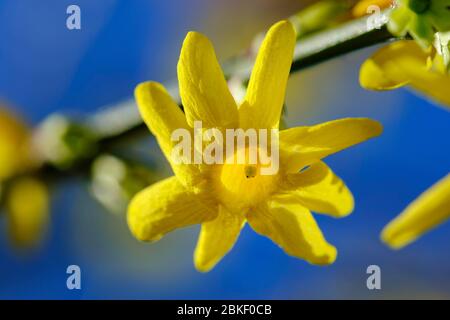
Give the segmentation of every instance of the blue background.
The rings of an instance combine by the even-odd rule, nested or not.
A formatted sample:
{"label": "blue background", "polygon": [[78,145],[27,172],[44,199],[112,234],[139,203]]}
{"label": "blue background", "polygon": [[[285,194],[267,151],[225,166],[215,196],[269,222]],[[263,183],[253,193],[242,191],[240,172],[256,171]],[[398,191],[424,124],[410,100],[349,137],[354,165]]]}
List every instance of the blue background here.
{"label": "blue background", "polygon": [[[86,180],[71,180],[53,192],[51,228],[41,248],[34,252],[19,252],[7,242],[5,217],[0,217],[0,298],[46,298],[69,299],[130,298],[211,298],[281,298],[285,299],[352,298],[450,298],[450,225],[445,224],[405,249],[394,253],[379,241],[379,234],[384,225],[425,189],[447,174],[450,161],[449,112],[406,89],[383,93],[366,92],[358,86],[358,67],[375,49],[369,48],[297,73],[289,81],[287,100],[289,125],[313,124],[343,117],[370,117],[384,123],[385,131],[381,137],[328,158],[327,162],[346,182],[356,197],[356,210],[350,217],[338,220],[323,216],[316,216],[325,235],[339,250],[338,262],[328,267],[317,267],[287,256],[267,239],[259,236],[246,226],[232,252],[209,274],[195,272],[191,259],[199,227],[189,228],[172,233],[156,244],[140,244],[130,235],[123,216],[110,214],[89,196]],[[303,6],[302,1],[211,1],[89,0],[65,1],[1,0],[0,5],[0,98],[34,125],[52,112],[61,111],[75,116],[90,113],[105,105],[129,98],[136,84],[145,80],[167,81],[174,78],[180,46],[187,31],[198,30],[211,37],[221,61],[248,46],[253,35]],[[382,291],[369,291],[366,287],[366,268],[372,264],[380,265],[382,272]],[[71,264],[80,265],[82,272],[82,290],[69,291],[66,287],[66,267]],[[82,14],[82,29],[70,31],[66,27],[66,7],[71,4],[79,4]],[[136,148],[159,160],[161,154],[150,136]]]}

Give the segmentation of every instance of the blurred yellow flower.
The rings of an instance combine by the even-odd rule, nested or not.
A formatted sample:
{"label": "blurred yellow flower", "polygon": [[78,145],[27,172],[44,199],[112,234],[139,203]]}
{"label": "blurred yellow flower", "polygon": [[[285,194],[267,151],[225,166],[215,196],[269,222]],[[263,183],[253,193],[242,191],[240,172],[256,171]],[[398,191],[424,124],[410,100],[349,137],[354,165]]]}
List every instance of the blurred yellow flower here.
{"label": "blurred yellow flower", "polygon": [[12,242],[19,247],[26,248],[33,247],[39,244],[44,234],[49,221],[49,196],[47,186],[39,180],[29,177],[25,177],[14,180],[8,190],[6,201],[8,225],[8,229]]}
{"label": "blurred yellow flower", "polygon": [[427,52],[417,45],[416,42],[409,40],[404,40],[395,42],[384,47],[378,51],[370,58],[363,63],[360,70],[360,83],[363,88],[374,90],[390,90],[409,85],[418,91],[432,98],[438,102],[448,107],[450,106],[450,96],[449,92],[450,84],[450,76],[447,72],[441,56],[433,53],[431,49]]}
{"label": "blurred yellow flower", "polygon": [[284,249],[287,254],[303,259],[313,264],[326,265],[334,262],[337,252],[325,239],[310,211],[328,214],[334,217],[343,217],[352,212],[354,204],[352,194],[343,183],[321,159],[329,155],[381,134],[382,126],[376,121],[361,118],[337,120],[309,127],[300,127],[284,130],[279,133],[280,170],[275,175],[261,175],[258,168],[243,164],[180,164],[173,161],[170,154],[176,143],[171,140],[171,133],[180,128],[192,131],[193,121],[202,121],[204,126],[210,128],[257,128],[278,129],[296,38],[292,24],[287,21],[281,21],[270,28],[260,48],[243,103],[238,107],[230,92],[211,43],[205,36],[195,32],[189,32],[183,44],[178,67],[180,93],[185,114],[171,98],[162,85],[154,82],[141,83],[136,89],[136,99],[143,118],[175,172],[175,176],[161,181],[143,190],[134,197],[128,208],[128,224],[134,236],[143,241],[156,241],[166,233],[175,229],[195,224],[202,224],[194,259],[195,265],[199,271],[206,272],[213,268],[232,248],[246,222],[258,233],[268,237]]}
{"label": "blurred yellow flower", "polygon": [[391,247],[395,249],[399,249],[409,244],[428,231],[434,228],[445,221],[450,218],[450,172],[448,175],[425,192],[405,209],[403,213],[396,218],[385,227],[382,233],[382,240]]}
{"label": "blurred yellow flower", "polygon": [[40,181],[34,178],[23,176],[29,170],[37,164],[37,157],[32,155],[31,138],[30,130],[17,117],[13,116],[11,112],[4,108],[0,109],[0,184],[3,183],[1,196],[4,200],[7,212],[8,230],[13,243],[20,247],[31,247],[37,245],[44,232],[47,225],[48,217],[48,194],[47,187]]}
{"label": "blurred yellow flower", "polygon": [[[437,32],[449,31],[450,27],[450,0],[401,0],[397,1],[389,0],[362,0],[357,3],[353,10],[353,16],[361,16],[367,14],[367,8],[374,5],[383,9],[395,3],[395,9],[389,14],[388,30],[398,36],[405,36],[408,32],[416,41],[403,40],[383,47],[362,65],[360,73],[360,83],[365,89],[380,90],[391,90],[406,85],[410,85],[416,90],[425,94],[446,105],[450,105],[450,98],[446,91],[450,83],[450,77],[447,71],[449,62],[447,57],[448,49],[437,43]],[[433,42],[443,48],[445,52],[437,52],[432,47]]]}
{"label": "blurred yellow flower", "polygon": [[28,128],[16,117],[12,115],[9,111],[4,108],[0,108],[0,182],[12,176],[25,170],[31,165],[30,146],[30,134]]}

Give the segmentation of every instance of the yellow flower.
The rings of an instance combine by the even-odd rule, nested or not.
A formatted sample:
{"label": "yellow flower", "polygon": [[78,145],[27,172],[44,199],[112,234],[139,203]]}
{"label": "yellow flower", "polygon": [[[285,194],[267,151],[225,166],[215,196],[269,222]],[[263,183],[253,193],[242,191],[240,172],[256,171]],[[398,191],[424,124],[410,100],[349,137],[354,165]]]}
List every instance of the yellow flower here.
{"label": "yellow flower", "polygon": [[308,127],[297,127],[279,132],[280,169],[276,175],[260,175],[257,167],[231,163],[209,165],[205,164],[177,164],[170,157],[175,143],[171,140],[171,132],[182,127],[191,132],[194,121],[200,120],[206,128],[245,128],[266,129],[278,128],[294,49],[296,36],[292,24],[287,21],[281,21],[270,28],[260,48],[243,103],[238,107],[229,90],[212,45],[206,37],[196,32],[190,32],[184,41],[178,65],[179,88],[185,115],[160,84],[153,82],[142,83],[136,89],[136,98],[143,118],[175,172],[175,176],[156,183],[137,194],[130,203],[128,211],[128,224],[134,236],[143,241],[156,241],[166,233],[175,229],[201,223],[201,230],[194,258],[196,269],[205,272],[211,270],[233,246],[246,222],[259,234],[269,237],[288,254],[318,265],[333,264],[337,253],[335,248],[326,241],[310,211],[328,214],[334,217],[343,217],[352,212],[354,204],[352,195],[340,178],[335,175],[321,159],[329,155],[378,135],[382,133],[382,126],[378,122],[368,119],[342,119]]}
{"label": "yellow flower", "polygon": [[[408,85],[450,108],[450,96],[448,92],[450,85],[450,76],[448,72],[444,54],[438,54],[431,48],[423,49],[429,47],[435,36],[436,31],[448,30],[450,26],[450,1],[400,1],[398,8],[392,12],[388,26],[390,31],[398,35],[405,35],[408,31],[418,42],[405,40],[396,42],[383,47],[361,66],[360,75],[361,86],[367,89],[378,90],[389,90]],[[392,248],[399,249],[414,241],[423,234],[444,221],[450,216],[450,175],[449,175],[424,193],[406,208],[404,212],[385,227],[382,233],[382,240]]]}
{"label": "yellow flower", "polygon": [[31,165],[30,149],[30,134],[28,129],[18,118],[14,116],[7,110],[3,108],[0,108],[0,182],[12,176],[25,170]]}
{"label": "yellow flower", "polygon": [[407,85],[424,94],[431,97],[438,102],[450,107],[450,96],[449,92],[450,84],[450,76],[447,72],[441,56],[435,55],[434,60],[431,59],[433,52],[426,52],[413,41],[404,40],[392,43],[382,48],[366,61],[362,65],[360,71],[360,82],[361,86],[367,89],[378,90],[389,90],[398,88]]}
{"label": "yellow flower", "polygon": [[[369,59],[362,64],[360,71],[360,83],[363,88],[375,90],[389,90],[408,85],[427,96],[450,108],[450,96],[448,90],[450,86],[450,79],[444,55],[439,54],[432,48],[425,50],[414,41],[402,40],[388,45],[382,48]],[[423,234],[444,221],[450,216],[450,175],[449,175],[424,193],[406,208],[404,212],[385,227],[382,233],[382,240],[392,248],[399,249],[414,241]]]}
{"label": "yellow flower", "polygon": [[30,131],[18,118],[14,116],[6,109],[0,109],[0,195],[4,200],[7,212],[6,218],[8,223],[8,230],[11,238],[14,244],[20,247],[31,247],[38,244],[44,233],[48,220],[48,193],[46,185],[37,179],[25,176],[19,177],[37,165],[36,157],[32,156]]}
{"label": "yellow flower", "polygon": [[400,36],[404,36],[409,33],[423,48],[429,47],[433,42],[435,33],[437,32],[450,31],[450,0],[397,0],[397,7],[391,12],[388,24],[389,31],[395,35]]}
{"label": "yellow flower", "polygon": [[31,177],[24,177],[13,181],[8,191],[6,201],[8,225],[8,229],[12,242],[19,247],[26,248],[34,247],[40,243],[47,227],[49,220],[49,198],[47,186],[39,180]]}
{"label": "yellow flower", "polygon": [[382,240],[394,249],[399,249],[409,244],[425,233],[434,228],[445,221],[450,218],[450,172],[448,175],[425,192],[405,209],[403,213],[396,218],[385,227],[382,233]]}

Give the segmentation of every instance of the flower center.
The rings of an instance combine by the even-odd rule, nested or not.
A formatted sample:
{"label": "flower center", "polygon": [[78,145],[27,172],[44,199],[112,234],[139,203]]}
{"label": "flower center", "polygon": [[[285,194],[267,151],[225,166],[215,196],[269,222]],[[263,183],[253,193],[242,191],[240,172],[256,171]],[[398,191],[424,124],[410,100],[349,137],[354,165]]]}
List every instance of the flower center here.
{"label": "flower center", "polygon": [[417,14],[422,14],[426,12],[430,8],[431,4],[431,0],[410,0],[409,2],[409,6],[410,10],[411,10]]}
{"label": "flower center", "polygon": [[[228,157],[224,164],[220,166],[216,176],[215,186],[220,202],[226,207],[234,211],[244,210],[259,203],[269,197],[276,187],[278,175],[261,175],[261,168],[262,166],[258,159],[250,156],[247,148],[245,152],[241,151],[236,152],[232,157]],[[242,158],[239,162],[239,153]]]}

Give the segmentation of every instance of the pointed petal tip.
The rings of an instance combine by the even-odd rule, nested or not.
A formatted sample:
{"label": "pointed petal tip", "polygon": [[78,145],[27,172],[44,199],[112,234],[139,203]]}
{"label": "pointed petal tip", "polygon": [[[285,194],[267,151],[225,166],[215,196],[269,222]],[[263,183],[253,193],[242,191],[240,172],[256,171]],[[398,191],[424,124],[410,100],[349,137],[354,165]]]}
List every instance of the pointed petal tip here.
{"label": "pointed petal tip", "polygon": [[152,81],[147,81],[145,82],[139,83],[135,88],[134,93],[135,97],[138,101],[142,98],[157,91],[161,91],[165,89],[164,88],[160,83]]}
{"label": "pointed petal tip", "polygon": [[138,84],[135,88],[135,95],[143,91],[147,90],[147,88],[151,87],[154,82],[152,81],[146,81]]}
{"label": "pointed petal tip", "polygon": [[197,224],[202,223],[211,219],[212,209],[200,203],[198,198],[187,190],[180,182],[177,177],[174,176],[160,181],[144,189],[136,194],[130,202],[127,213],[127,223],[132,234],[140,241],[153,242],[159,240],[166,234],[174,230]]}
{"label": "pointed petal tip", "polygon": [[369,127],[372,133],[372,137],[376,137],[381,135],[383,133],[384,129],[383,125],[378,121],[371,119],[367,119],[370,124],[370,126]]}
{"label": "pointed petal tip", "polygon": [[273,25],[271,28],[273,30],[283,30],[284,32],[288,32],[294,34],[295,36],[296,32],[294,26],[289,20],[281,20]]}
{"label": "pointed petal tip", "polygon": [[286,20],[283,20],[273,24],[267,32],[259,49],[253,69],[250,78],[245,97],[246,103],[242,104],[239,110],[241,125],[246,128],[278,128],[279,126],[281,112],[285,98],[286,92],[286,87],[292,63],[293,54],[295,49],[296,33],[292,23]]}
{"label": "pointed petal tip", "polygon": [[343,218],[351,214],[354,209],[354,196],[343,180],[338,176],[322,161],[318,161],[309,166],[309,168],[302,172],[291,174],[287,176],[286,183],[282,187],[291,194],[307,208],[311,211],[316,213],[329,215],[334,218]]}
{"label": "pointed petal tip", "polygon": [[186,34],[185,41],[193,41],[198,40],[207,39],[207,37],[201,33],[196,31],[190,31]]}
{"label": "pointed petal tip", "polygon": [[192,31],[187,34],[182,46],[177,68],[178,79],[179,83],[179,92],[188,124],[192,127],[195,120],[202,120],[204,127],[222,127],[230,128],[238,126],[238,112],[235,100],[230,92],[222,69],[218,61],[217,56],[212,43],[205,35]]}
{"label": "pointed petal tip", "polygon": [[158,102],[164,97],[169,95],[167,91],[164,86],[160,83],[153,81],[147,81],[145,82],[139,83],[136,87],[134,91],[135,98],[139,109],[141,110],[142,108],[147,107],[150,102]]}
{"label": "pointed petal tip", "polygon": [[380,240],[391,249],[395,250],[399,250],[401,249],[410,243],[414,241],[412,240],[405,240],[407,239],[401,237],[401,235],[397,234],[396,233],[391,224],[388,224],[382,231],[380,235]]}
{"label": "pointed petal tip", "polygon": [[369,58],[362,64],[360,69],[359,76],[359,82],[361,87],[367,90],[380,91],[392,90],[401,87],[405,85],[405,83],[400,83],[390,80],[386,75],[380,67],[374,60]]}
{"label": "pointed petal tip", "polygon": [[178,76],[180,79],[180,73],[182,73],[183,69],[188,62],[190,57],[192,56],[192,52],[195,52],[199,50],[199,48],[211,47],[214,51],[212,44],[208,38],[200,32],[194,31],[189,31],[186,35],[183,41],[177,66]]}
{"label": "pointed petal tip", "polygon": [[400,249],[412,243],[450,218],[450,197],[448,196],[450,192],[450,173],[448,175],[436,183],[424,192],[416,199],[399,215],[390,222],[387,225],[381,232],[381,240],[386,244],[393,249]]}
{"label": "pointed petal tip", "polygon": [[194,253],[194,264],[196,269],[200,272],[208,272],[214,268],[233,248],[239,236],[241,230],[245,224],[243,217],[233,215],[221,206],[217,218],[208,222],[202,224],[200,233]]}
{"label": "pointed petal tip", "polygon": [[363,130],[365,138],[368,139],[373,138],[379,136],[383,133],[384,129],[383,125],[379,121],[369,118],[348,118],[347,117],[348,121],[356,120],[357,122],[354,124],[358,123],[357,126],[359,127]]}
{"label": "pointed petal tip", "polygon": [[325,251],[322,255],[318,255],[314,260],[309,261],[311,264],[319,266],[327,266],[332,264],[336,261],[337,257],[337,248],[330,244],[329,243]]}
{"label": "pointed petal tip", "polygon": [[331,215],[332,217],[337,218],[344,218],[352,214],[354,210],[355,206],[354,196],[353,195],[351,191],[349,189],[349,197],[347,206],[341,210],[338,215]]}
{"label": "pointed petal tip", "polygon": [[194,265],[196,270],[201,273],[207,273],[211,271],[215,266],[218,263],[212,262],[210,262],[200,261],[200,258],[199,260],[195,254],[194,256]]}
{"label": "pointed petal tip", "polygon": [[345,118],[347,119],[342,119],[343,121],[347,121],[346,124],[350,126],[351,126],[353,121],[353,125],[356,125],[357,128],[360,128],[361,132],[365,138],[365,139],[361,141],[361,142],[368,139],[380,136],[383,132],[384,128],[382,124],[378,121],[370,118]]}
{"label": "pointed petal tip", "polygon": [[162,238],[162,234],[156,234],[150,230],[152,229],[141,220],[142,202],[142,197],[145,197],[144,190],[135,195],[130,202],[127,209],[127,224],[130,231],[133,236],[138,240],[144,242],[155,242]]}
{"label": "pointed petal tip", "polygon": [[293,47],[295,46],[296,36],[297,36],[295,28],[293,24],[288,20],[282,20],[278,22],[271,26],[267,33],[266,37],[270,38],[275,36],[275,38],[282,39],[284,38],[285,43],[288,44]]}
{"label": "pointed petal tip", "polygon": [[399,57],[414,55],[417,60],[416,54],[417,48],[411,48],[411,43],[408,41],[399,41],[381,48],[361,65],[359,73],[359,82],[362,88],[367,90],[382,91],[391,90],[399,88],[409,84],[409,80],[405,75],[401,68],[397,67]]}
{"label": "pointed petal tip", "polygon": [[133,236],[140,241],[146,241],[146,238],[142,229],[139,224],[137,219],[136,218],[137,212],[139,209],[136,201],[137,197],[135,196],[128,205],[127,214],[126,219],[127,217],[127,224],[130,231]]}
{"label": "pointed petal tip", "polygon": [[338,255],[338,251],[337,251],[336,247],[330,245],[330,252],[328,256],[328,260],[327,260],[325,265],[329,265],[333,264],[336,260]]}
{"label": "pointed petal tip", "polygon": [[181,53],[183,54],[183,51],[192,46],[196,46],[200,43],[202,43],[213,46],[208,38],[208,37],[201,33],[196,31],[189,31],[186,35],[186,36],[183,42]]}
{"label": "pointed petal tip", "polygon": [[193,255],[194,266],[197,271],[203,273],[207,273],[213,269],[220,261],[222,257],[218,257],[212,258],[209,255],[209,258],[206,254],[200,250],[198,244]]}

